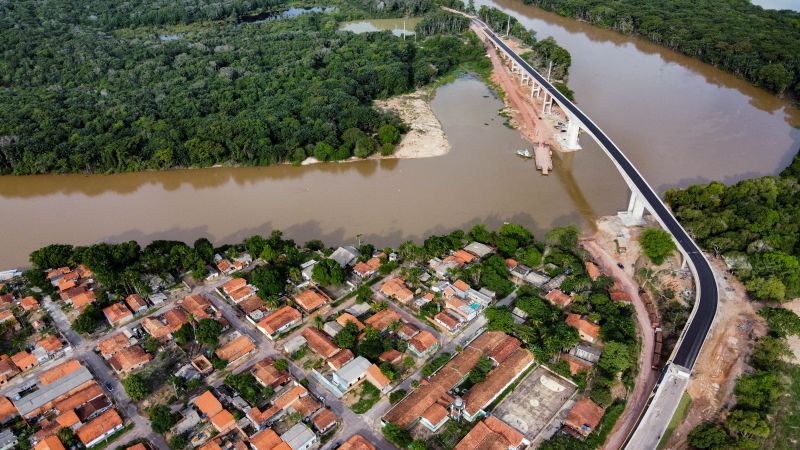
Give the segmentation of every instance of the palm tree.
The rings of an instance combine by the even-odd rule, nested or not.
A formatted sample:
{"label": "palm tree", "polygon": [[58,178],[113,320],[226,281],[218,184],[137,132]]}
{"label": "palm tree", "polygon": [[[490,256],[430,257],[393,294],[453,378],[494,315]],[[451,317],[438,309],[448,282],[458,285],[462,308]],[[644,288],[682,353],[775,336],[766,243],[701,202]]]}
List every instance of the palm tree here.
{"label": "palm tree", "polygon": [[323,327],[325,322],[322,316],[318,314],[316,316],[315,314],[313,321],[314,327],[320,330],[322,330]]}

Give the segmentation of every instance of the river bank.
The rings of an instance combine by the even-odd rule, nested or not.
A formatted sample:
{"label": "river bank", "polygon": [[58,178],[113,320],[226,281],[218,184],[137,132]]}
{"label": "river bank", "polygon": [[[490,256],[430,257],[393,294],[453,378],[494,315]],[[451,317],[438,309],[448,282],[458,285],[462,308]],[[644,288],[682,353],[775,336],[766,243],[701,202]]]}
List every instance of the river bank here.
{"label": "river bank", "polygon": [[[441,123],[436,116],[432,108],[431,104],[435,91],[431,88],[422,88],[410,93],[392,97],[388,99],[376,101],[375,105],[382,110],[396,113],[409,128],[408,132],[404,134],[391,155],[384,156],[377,153],[364,159],[373,160],[429,158],[447,154],[451,147]],[[300,165],[307,165],[318,164],[324,162],[312,157],[308,157]],[[335,162],[345,163],[364,160],[361,158],[351,157],[351,158]]]}

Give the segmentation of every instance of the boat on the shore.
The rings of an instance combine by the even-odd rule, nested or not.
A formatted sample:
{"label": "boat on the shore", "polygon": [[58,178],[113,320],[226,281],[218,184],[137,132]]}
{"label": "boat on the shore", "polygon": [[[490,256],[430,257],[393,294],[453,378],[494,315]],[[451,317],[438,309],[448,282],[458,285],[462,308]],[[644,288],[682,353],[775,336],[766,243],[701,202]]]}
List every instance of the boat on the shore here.
{"label": "boat on the shore", "polygon": [[531,158],[534,156],[533,155],[529,149],[525,148],[526,149],[520,149],[516,151],[516,154],[521,157],[526,158]]}

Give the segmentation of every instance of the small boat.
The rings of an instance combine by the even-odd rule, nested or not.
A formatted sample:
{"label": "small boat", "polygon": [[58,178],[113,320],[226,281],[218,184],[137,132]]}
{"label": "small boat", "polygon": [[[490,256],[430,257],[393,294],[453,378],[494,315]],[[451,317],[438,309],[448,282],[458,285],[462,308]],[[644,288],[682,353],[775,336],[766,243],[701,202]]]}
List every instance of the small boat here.
{"label": "small boat", "polygon": [[521,149],[516,151],[516,154],[522,157],[527,158],[531,158],[534,156],[533,155],[529,149],[525,148],[526,149]]}

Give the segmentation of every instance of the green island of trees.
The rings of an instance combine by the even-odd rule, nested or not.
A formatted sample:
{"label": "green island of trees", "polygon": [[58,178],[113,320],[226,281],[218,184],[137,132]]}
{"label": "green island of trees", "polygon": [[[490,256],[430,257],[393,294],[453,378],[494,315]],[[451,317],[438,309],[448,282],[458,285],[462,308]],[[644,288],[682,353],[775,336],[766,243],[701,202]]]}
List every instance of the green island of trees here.
{"label": "green island of trees", "polygon": [[[367,156],[375,152],[390,153],[407,127],[396,115],[379,110],[372,101],[408,92],[466,64],[488,65],[483,47],[474,34],[466,32],[466,19],[449,19],[445,25],[431,17],[423,39],[403,39],[388,33],[354,33],[338,31],[341,20],[370,15],[441,14],[433,1],[331,1],[333,9],[284,17],[278,14],[292,4],[270,0],[246,2],[130,1],[123,6],[107,0],[88,0],[77,7],[67,0],[43,3],[23,0],[0,5],[0,112],[0,174],[25,174],[55,172],[118,172],[220,164],[261,165],[300,161],[311,155],[325,161]],[[275,12],[271,20],[249,21],[263,12]]]}
{"label": "green island of trees", "polygon": [[780,11],[765,9],[754,5],[748,0],[671,0],[659,2],[650,0],[620,0],[612,2],[605,0],[523,0],[523,3],[530,4],[566,17],[579,19],[600,27],[613,29],[622,33],[639,35],[651,41],[726,70],[774,93],[780,94],[786,92],[795,99],[800,95],[800,27],[796,26],[800,18],[800,13],[786,10]]}

